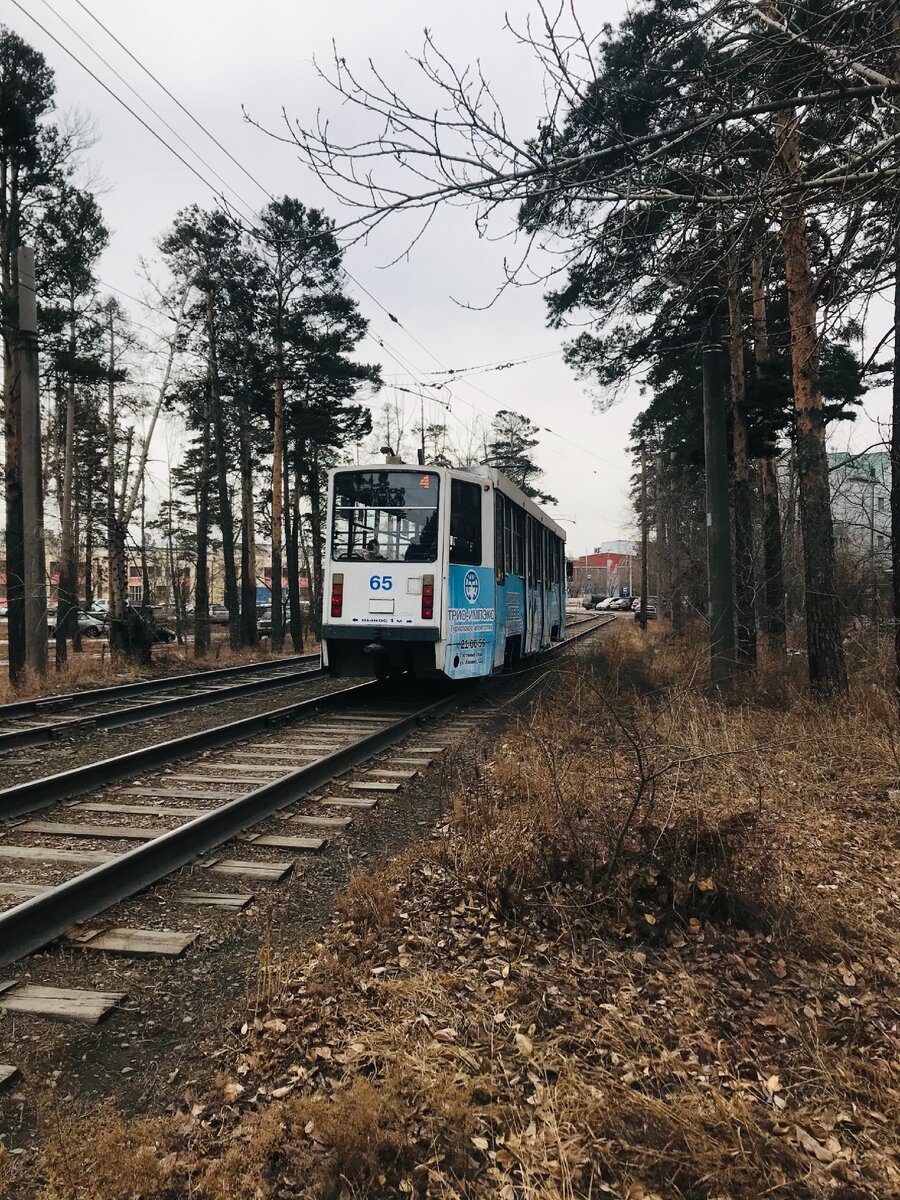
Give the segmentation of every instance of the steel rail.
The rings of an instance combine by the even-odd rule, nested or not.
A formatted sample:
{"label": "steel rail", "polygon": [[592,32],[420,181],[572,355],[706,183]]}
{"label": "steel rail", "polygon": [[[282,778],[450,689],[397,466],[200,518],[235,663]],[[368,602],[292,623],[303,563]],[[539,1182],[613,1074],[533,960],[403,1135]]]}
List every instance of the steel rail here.
{"label": "steel rail", "polygon": [[[444,715],[505,676],[495,676],[432,703],[306,766],[295,770],[114,858],[0,914],[0,967],[7,966],[53,942],[75,924],[90,919],[116,903],[134,895],[285,807],[394,744],[424,723]],[[60,786],[66,796],[79,794],[99,785],[92,776],[103,775],[101,782],[112,782],[107,773],[113,771],[117,779],[134,773],[136,760],[160,752],[181,757],[195,749],[235,740],[235,729],[244,735],[303,710],[310,711],[325,701],[327,707],[341,707],[336,701],[351,698],[354,702],[371,694],[385,695],[382,684],[365,683],[210,731],[180,739],[0,793],[0,802],[12,792],[40,785],[55,785],[58,800]],[[616,620],[612,617],[597,621],[556,646],[558,650]],[[141,764],[156,765],[168,757]]]}
{"label": "steel rail", "polygon": [[65,736],[92,729],[108,729],[153,719],[171,713],[178,712],[279,689],[320,677],[325,673],[320,669],[307,669],[297,671],[275,673],[264,679],[233,683],[227,686],[148,702],[136,706],[117,708],[108,713],[95,714],[85,713],[82,718],[44,726],[5,733],[0,732],[0,752],[9,749],[48,744],[61,735]]}
{"label": "steel rail", "polygon": [[318,711],[343,707],[349,702],[367,701],[377,693],[383,695],[384,687],[374,681],[354,685],[234,721],[65,771],[18,784],[0,791],[0,819],[22,816],[61,801],[117,782],[146,770],[169,764],[196,753],[238,741],[300,716]]}
{"label": "steel rail", "polygon": [[48,945],[74,924],[92,918],[115,903],[131,897],[284,807],[387,748],[427,721],[443,715],[472,695],[470,691],[437,701],[305,767],[300,768],[227,803],[19,905],[0,915],[0,968]]}
{"label": "steel rail", "polygon": [[321,657],[317,654],[297,655],[275,660],[266,660],[229,667],[190,672],[75,692],[38,697],[0,705],[0,720],[32,715],[43,710],[74,705],[80,706],[159,691],[164,691],[174,687],[194,686],[219,679],[237,678],[241,675],[263,670],[285,668],[307,663],[311,665]]}

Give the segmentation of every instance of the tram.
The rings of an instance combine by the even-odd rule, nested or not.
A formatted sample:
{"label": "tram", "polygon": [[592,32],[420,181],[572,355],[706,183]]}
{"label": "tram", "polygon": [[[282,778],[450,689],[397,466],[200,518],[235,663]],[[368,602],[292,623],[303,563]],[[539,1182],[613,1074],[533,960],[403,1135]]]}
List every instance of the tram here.
{"label": "tram", "polygon": [[329,472],[321,661],[333,676],[386,676],[399,672],[458,680],[487,676],[523,658],[539,654],[563,638],[565,621],[565,532],[512,482],[492,467],[454,469],[429,465],[412,466],[391,458],[385,465],[335,468]]}

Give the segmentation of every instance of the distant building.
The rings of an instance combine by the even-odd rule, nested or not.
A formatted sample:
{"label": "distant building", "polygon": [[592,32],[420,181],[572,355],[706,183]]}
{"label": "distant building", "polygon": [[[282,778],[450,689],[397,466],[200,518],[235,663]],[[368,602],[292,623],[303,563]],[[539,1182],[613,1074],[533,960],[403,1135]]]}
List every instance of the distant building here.
{"label": "distant building", "polygon": [[626,541],[606,542],[595,549],[594,553],[574,558],[570,591],[571,595],[633,595],[635,585],[640,579],[639,557],[633,544]]}
{"label": "distant building", "polygon": [[869,452],[864,454],[828,453],[832,512],[836,547],[856,553],[860,560],[876,565],[883,571],[889,570],[891,565],[890,458],[886,452]]}

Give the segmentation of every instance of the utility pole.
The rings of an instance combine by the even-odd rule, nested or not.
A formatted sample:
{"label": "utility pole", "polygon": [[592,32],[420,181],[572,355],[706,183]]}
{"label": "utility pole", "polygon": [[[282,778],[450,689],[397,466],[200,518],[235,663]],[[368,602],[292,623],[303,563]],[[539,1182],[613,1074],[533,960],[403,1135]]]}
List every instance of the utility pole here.
{"label": "utility pole", "polygon": [[639,613],[639,622],[642,632],[646,632],[647,622],[647,595],[649,583],[648,558],[648,525],[646,471],[646,448],[642,440],[640,450],[641,480],[641,591]]}
{"label": "utility pole", "polygon": [[730,690],[735,660],[735,631],[732,586],[732,570],[726,414],[721,339],[718,320],[714,311],[710,310],[705,321],[703,337],[703,406],[707,523],[708,583],[708,608],[712,687],[720,692]]}
{"label": "utility pole", "polygon": [[21,468],[24,538],[24,577],[25,653],[26,665],[38,675],[46,674],[48,660],[46,576],[40,429],[39,378],[35,269],[33,248],[21,245],[16,252],[19,288],[19,337],[17,347],[21,402]]}

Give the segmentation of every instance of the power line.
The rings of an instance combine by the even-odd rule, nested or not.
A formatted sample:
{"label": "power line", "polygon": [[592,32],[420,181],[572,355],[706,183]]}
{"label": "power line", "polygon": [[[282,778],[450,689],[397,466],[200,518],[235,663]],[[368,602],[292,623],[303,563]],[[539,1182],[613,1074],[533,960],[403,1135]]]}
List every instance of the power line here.
{"label": "power line", "polygon": [[14,6],[26,16],[48,37],[71,58],[157,140],[175,156],[193,174],[220,199],[225,200],[211,183],[206,178],[131,107],[70,49],[51,32],[32,14],[26,10],[18,0],[11,0]]}
{"label": "power line", "polygon": [[81,0],[76,0],[79,6],[124,52],[229,159],[256,186],[271,200],[276,199],[259,181],[209,130],[166,86]]}
{"label": "power line", "polygon": [[[125,101],[83,62],[80,58],[24,8],[18,0],[12,0],[13,4],[36,25],[106,91],[158,141],[198,178],[216,197],[224,203],[224,198],[208,180]],[[165,93],[214,144],[273,202],[275,198],[243,165],[174,95],[115,34],[111,32],[95,14],[83,4],[81,0],[76,0],[80,8],[98,24],[107,34]],[[46,0],[41,0],[75,36],[91,49],[96,55],[131,92],[140,99],[153,114],[221,181],[240,201],[248,212],[253,213],[253,209],[236,190],[226,183],[218,173],[168,124],[145,98],[139,93],[79,34],[52,7]],[[367,288],[342,265],[341,269],[350,281],[384,312],[393,323],[398,325],[414,343],[436,363],[444,374],[457,374],[456,369],[450,368],[422,342]],[[495,413],[503,407],[496,398],[462,377],[459,381],[482,395],[497,406]],[[172,320],[170,315],[112,286],[103,284],[151,310]],[[483,417],[492,417],[485,410],[459,396],[460,401]],[[396,361],[400,362],[397,355],[388,350],[384,340],[372,335],[386,353]],[[581,446],[541,425],[542,430],[573,445],[583,451]],[[556,450],[556,454],[595,474],[599,473]],[[455,417],[448,402],[429,396],[429,402],[440,404]],[[616,469],[621,469],[618,465],[610,462],[588,451],[591,456]],[[405,364],[411,367],[415,376],[423,374],[413,367],[408,359]],[[500,364],[490,369],[503,369],[516,363]],[[418,379],[420,386],[433,388],[438,385],[424,384]],[[251,228],[248,232],[253,236],[258,236],[257,231]]]}
{"label": "power line", "polygon": [[137,91],[100,52],[52,6],[48,0],[40,0],[44,5],[74,36],[96,56],[99,60],[162,124],[208,170],[229,190],[253,217],[254,213],[252,206],[219,174],[217,170],[200,155],[147,99]]}

